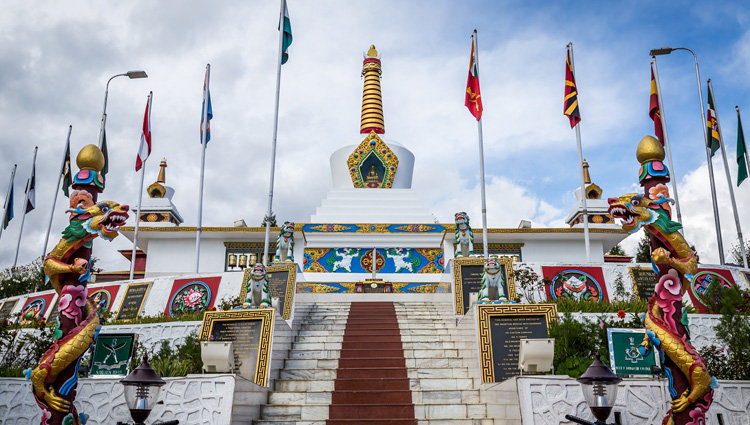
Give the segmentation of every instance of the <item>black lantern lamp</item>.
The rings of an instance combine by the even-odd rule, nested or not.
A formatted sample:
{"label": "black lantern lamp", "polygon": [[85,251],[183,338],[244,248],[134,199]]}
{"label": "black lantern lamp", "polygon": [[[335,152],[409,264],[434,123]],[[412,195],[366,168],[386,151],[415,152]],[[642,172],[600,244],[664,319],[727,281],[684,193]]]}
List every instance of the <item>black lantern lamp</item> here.
{"label": "black lantern lamp", "polygon": [[566,419],[585,425],[607,425],[606,421],[609,417],[616,400],[618,384],[623,380],[611,371],[600,359],[600,354],[598,351],[594,361],[591,365],[577,380],[582,386],[583,396],[591,411],[596,420],[595,424],[571,415],[566,415]]}
{"label": "black lantern lamp", "polygon": [[126,377],[120,381],[124,387],[124,393],[126,404],[130,411],[133,421],[138,425],[142,425],[146,420],[157,401],[160,390],[166,383],[154,370],[148,362],[148,355],[144,355],[142,363],[136,368]]}

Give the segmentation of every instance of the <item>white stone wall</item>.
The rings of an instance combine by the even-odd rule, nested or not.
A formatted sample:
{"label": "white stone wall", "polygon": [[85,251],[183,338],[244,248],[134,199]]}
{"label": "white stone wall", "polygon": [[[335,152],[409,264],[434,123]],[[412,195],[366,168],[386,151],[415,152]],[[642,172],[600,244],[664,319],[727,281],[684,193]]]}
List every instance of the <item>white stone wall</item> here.
{"label": "white stone wall", "polygon": [[[565,414],[571,414],[590,421],[595,421],[584,399],[580,384],[573,379],[563,376],[516,377],[523,425],[546,425],[571,424],[565,418]],[[624,379],[619,388],[616,403],[610,421],[614,421],[614,412],[620,412],[622,425],[650,425],[660,423],[668,408],[669,399],[665,380],[658,381],[650,378]],[[750,423],[750,381],[720,381],[714,393],[714,401],[707,416],[707,424],[718,424],[718,415],[722,415],[724,425],[737,425]]]}

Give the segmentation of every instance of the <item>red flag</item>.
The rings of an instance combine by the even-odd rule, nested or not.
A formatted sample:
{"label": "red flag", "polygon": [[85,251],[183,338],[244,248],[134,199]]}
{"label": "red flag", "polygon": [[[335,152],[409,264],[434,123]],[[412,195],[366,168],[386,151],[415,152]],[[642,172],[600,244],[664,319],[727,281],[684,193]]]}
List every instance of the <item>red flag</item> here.
{"label": "red flag", "polygon": [[152,96],[150,92],[145,111],[142,132],[140,143],[139,151],[136,159],[135,170],[139,172],[151,152],[151,132],[150,115]]}
{"label": "red flag", "polygon": [[651,70],[651,77],[650,100],[649,115],[654,123],[654,131],[656,136],[661,143],[664,144],[663,131],[660,112],[660,105],[658,96],[658,92],[653,69],[653,64]]}
{"label": "red flag", "polygon": [[478,67],[476,62],[475,39],[474,35],[472,35],[472,46],[469,71],[468,74],[465,102],[465,106],[469,109],[470,113],[479,121],[481,118],[483,108],[481,99],[478,75]]}
{"label": "red flag", "polygon": [[565,92],[564,103],[564,115],[569,117],[571,128],[574,128],[581,120],[577,96],[577,88],[571,62],[570,50],[569,47],[566,56]]}

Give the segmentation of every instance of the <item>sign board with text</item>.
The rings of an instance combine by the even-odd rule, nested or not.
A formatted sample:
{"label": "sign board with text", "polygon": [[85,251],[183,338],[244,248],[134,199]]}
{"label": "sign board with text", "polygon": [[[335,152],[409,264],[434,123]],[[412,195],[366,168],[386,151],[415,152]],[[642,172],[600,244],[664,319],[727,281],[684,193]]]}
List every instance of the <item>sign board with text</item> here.
{"label": "sign board with text", "polygon": [[141,282],[139,283],[132,283],[128,285],[117,313],[114,320],[132,320],[138,317],[142,308],[151,285],[151,282]]}
{"label": "sign board with text", "polygon": [[520,346],[520,339],[539,338],[547,338],[550,322],[557,320],[557,310],[555,304],[477,304],[475,314],[477,329],[477,337],[480,365],[483,383],[501,382],[507,379],[520,374],[518,367]]}
{"label": "sign board with text", "polygon": [[644,267],[629,267],[629,271],[633,285],[634,293],[638,299],[648,301],[654,293],[656,284],[657,283],[656,274],[652,268]]}
{"label": "sign board with text", "polygon": [[607,333],[611,369],[618,375],[652,375],[651,366],[657,365],[655,350],[652,350],[651,354],[647,356],[642,356],[638,350],[638,346],[643,342],[645,334],[645,329],[630,329],[608,328]]}
{"label": "sign board with text", "polygon": [[207,311],[204,315],[200,336],[201,341],[233,341],[234,372],[262,387],[267,386],[270,369],[272,342],[274,323],[274,308],[254,308],[250,309],[223,311]]}
{"label": "sign board with text", "polygon": [[130,359],[133,353],[136,339],[138,335],[133,333],[125,334],[104,334],[100,333],[96,340],[91,360],[91,367],[89,376],[109,377],[125,377],[129,372]]}

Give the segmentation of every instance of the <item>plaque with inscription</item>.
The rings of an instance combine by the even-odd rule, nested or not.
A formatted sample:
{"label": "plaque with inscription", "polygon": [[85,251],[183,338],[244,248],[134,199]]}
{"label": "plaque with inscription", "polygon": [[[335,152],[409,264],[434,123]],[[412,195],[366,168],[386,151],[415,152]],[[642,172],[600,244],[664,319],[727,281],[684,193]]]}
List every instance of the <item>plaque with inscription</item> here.
{"label": "plaque with inscription", "polygon": [[518,367],[520,344],[520,339],[537,338],[547,338],[549,325],[552,321],[557,320],[556,304],[476,304],[477,337],[483,383],[501,382],[520,373]]}
{"label": "plaque with inscription", "polygon": [[215,341],[232,341],[235,367],[234,372],[261,386],[266,386],[270,369],[270,361],[274,316],[274,309],[268,308],[221,311],[209,311],[205,313],[201,329],[200,339]]}
{"label": "plaque with inscription", "polygon": [[[482,285],[482,275],[485,262],[483,258],[469,258],[462,257],[453,260],[453,275],[455,315],[462,316],[468,312],[471,306],[470,293],[479,293]],[[517,296],[515,286],[512,262],[511,257],[497,257],[502,268],[500,272],[503,277],[503,285],[506,296],[509,300],[515,300]]]}
{"label": "plaque with inscription", "polygon": [[89,374],[91,376],[122,377],[128,376],[130,362],[138,335],[133,333],[125,334],[116,334],[100,333],[94,344],[94,348],[91,360],[91,368]]}
{"label": "plaque with inscription", "polygon": [[57,325],[56,324],[59,314],[58,303],[59,305],[59,296],[58,296],[49,315],[48,314],[47,322],[47,326],[53,327]]}
{"label": "plaque with inscription", "polygon": [[656,275],[651,268],[630,267],[629,270],[633,284],[634,292],[637,298],[643,300],[649,300],[654,293],[657,281],[656,279]]}
{"label": "plaque with inscription", "polygon": [[[291,312],[296,283],[296,278],[297,266],[295,262],[290,264],[271,265],[266,267],[267,276],[269,281],[269,294],[272,300],[272,304],[280,313],[285,320],[291,319]],[[251,268],[247,268],[243,277],[243,283],[240,294],[240,300],[245,301],[247,294],[246,282],[250,279]]]}
{"label": "plaque with inscription", "polygon": [[0,320],[3,320],[8,318],[18,302],[18,299],[12,299],[10,300],[6,300],[2,305],[0,308]]}
{"label": "plaque with inscription", "polygon": [[151,282],[142,282],[140,283],[130,283],[127,287],[120,306],[114,320],[130,320],[135,319],[139,315],[151,285]]}

